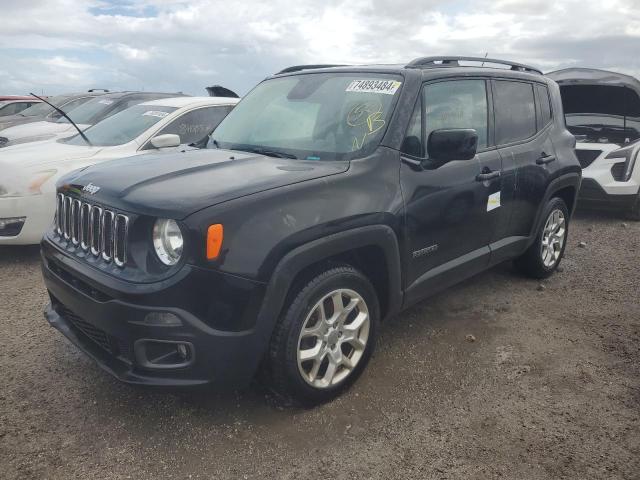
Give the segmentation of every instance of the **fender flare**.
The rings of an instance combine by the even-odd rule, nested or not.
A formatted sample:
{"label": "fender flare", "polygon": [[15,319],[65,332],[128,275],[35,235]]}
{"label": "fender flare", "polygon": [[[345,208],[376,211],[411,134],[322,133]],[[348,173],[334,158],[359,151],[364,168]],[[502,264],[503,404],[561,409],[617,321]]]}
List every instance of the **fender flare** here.
{"label": "fender flare", "polygon": [[551,181],[548,186],[543,199],[536,215],[536,219],[533,225],[529,240],[527,243],[527,247],[531,245],[535,239],[536,235],[539,230],[544,219],[542,217],[543,208],[554,195],[560,190],[567,187],[575,187],[575,193],[573,207],[569,214],[570,218],[577,207],[577,198],[581,182],[581,174],[576,172],[565,174]]}
{"label": "fender flare", "polygon": [[388,316],[400,310],[402,303],[401,263],[399,246],[397,237],[393,229],[386,225],[371,225],[347,230],[311,241],[295,248],[283,256],[276,266],[267,285],[262,306],[258,315],[256,325],[262,340],[267,345],[294,279],[303,269],[313,264],[342,253],[358,248],[370,246],[380,247],[384,251],[386,265],[388,273]]}

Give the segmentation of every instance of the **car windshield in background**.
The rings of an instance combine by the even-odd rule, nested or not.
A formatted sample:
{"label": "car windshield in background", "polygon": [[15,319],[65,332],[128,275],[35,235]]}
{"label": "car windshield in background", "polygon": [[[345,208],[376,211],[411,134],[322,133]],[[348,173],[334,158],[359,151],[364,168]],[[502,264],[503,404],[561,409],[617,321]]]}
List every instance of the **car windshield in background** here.
{"label": "car windshield in background", "polygon": [[246,96],[214,131],[209,146],[254,152],[269,155],[311,160],[343,160],[367,155],[376,148],[385,130],[402,84],[402,76],[360,73],[356,74],[315,73],[271,79],[260,84]]}
{"label": "car windshield in background", "polygon": [[[73,109],[69,112],[64,112],[77,124],[92,124],[95,117],[97,115],[111,107],[115,101],[114,99],[103,98],[97,97]],[[56,120],[56,123],[69,123],[69,119],[62,117]]]}
{"label": "car windshield in background", "polygon": [[[152,105],[135,105],[112,116],[105,119],[84,131],[85,134],[93,146],[112,146],[125,144],[131,141],[158,122],[176,110],[176,107]],[[87,145],[81,135],[77,135],[63,142],[73,145]]]}
{"label": "car windshield in background", "polygon": [[[19,115],[28,117],[31,116],[45,116],[50,113],[54,109],[46,103],[42,102],[32,106],[26,109],[19,113]],[[46,98],[47,102],[52,104],[58,106],[66,101],[70,97],[63,95]]]}

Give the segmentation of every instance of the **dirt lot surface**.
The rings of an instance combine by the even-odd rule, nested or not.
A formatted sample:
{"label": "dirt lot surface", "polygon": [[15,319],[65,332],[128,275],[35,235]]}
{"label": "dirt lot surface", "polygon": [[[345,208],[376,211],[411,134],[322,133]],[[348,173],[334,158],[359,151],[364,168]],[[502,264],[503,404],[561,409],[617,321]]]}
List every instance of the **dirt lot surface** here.
{"label": "dirt lot surface", "polygon": [[562,270],[539,287],[539,282],[522,278],[507,264],[472,279],[405,312],[384,326],[376,354],[366,372],[351,390],[334,402],[311,410],[282,408],[256,387],[241,393],[219,394],[207,391],[192,393],[151,391],[122,385],[104,373],[42,319],[46,296],[40,274],[37,249],[0,248],[0,478],[103,479],[187,478],[228,479],[353,479],[358,478],[409,479],[639,479],[640,474],[640,225],[605,216],[580,214],[574,221]]}

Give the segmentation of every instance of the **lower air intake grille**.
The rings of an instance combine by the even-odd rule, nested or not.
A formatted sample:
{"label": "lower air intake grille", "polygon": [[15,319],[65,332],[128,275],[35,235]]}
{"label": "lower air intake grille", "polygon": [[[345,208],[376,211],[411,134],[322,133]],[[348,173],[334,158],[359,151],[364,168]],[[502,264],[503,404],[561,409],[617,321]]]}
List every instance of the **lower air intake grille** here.
{"label": "lower air intake grille", "polygon": [[127,242],[129,222],[129,217],[71,197],[60,192],[57,196],[56,211],[56,232],[75,246],[79,246],[83,250],[89,252],[95,257],[102,257],[107,263],[112,261],[121,268],[125,265],[127,257]]}
{"label": "lower air intake grille", "polygon": [[577,148],[576,153],[577,157],[580,164],[583,169],[588,167],[590,165],[602,154],[602,150],[578,150]]}
{"label": "lower air intake grille", "polygon": [[130,363],[132,356],[131,350],[126,343],[110,335],[101,329],[93,325],[74,313],[63,305],[58,303],[56,306],[57,313],[69,322],[77,331],[85,336],[101,348],[109,353],[122,359]]}
{"label": "lower air intake grille", "polygon": [[612,175],[615,181],[624,181],[626,166],[627,165],[623,162],[619,162],[612,165],[611,170]]}

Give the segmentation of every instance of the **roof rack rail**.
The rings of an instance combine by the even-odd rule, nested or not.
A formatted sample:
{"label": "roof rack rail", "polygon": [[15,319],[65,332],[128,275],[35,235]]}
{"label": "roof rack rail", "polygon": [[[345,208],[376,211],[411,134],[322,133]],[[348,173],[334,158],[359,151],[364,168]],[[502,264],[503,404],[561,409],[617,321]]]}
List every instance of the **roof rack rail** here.
{"label": "roof rack rail", "polygon": [[311,64],[307,65],[299,65],[288,67],[276,73],[276,74],[280,74],[289,73],[305,70],[316,69],[336,67],[347,66],[340,64]]}
{"label": "roof rack rail", "polygon": [[453,56],[434,56],[430,57],[423,57],[415,59],[406,65],[406,68],[426,68],[449,67],[456,67],[461,66],[459,62],[462,61],[468,61],[497,64],[509,66],[511,70],[532,73],[543,74],[542,71],[531,66],[523,64],[496,59],[491,58],[477,57]]}
{"label": "roof rack rail", "polygon": [[93,89],[89,89],[88,92],[91,93],[99,91],[104,91],[102,92],[108,93],[109,91],[108,89],[100,88],[91,88]]}

